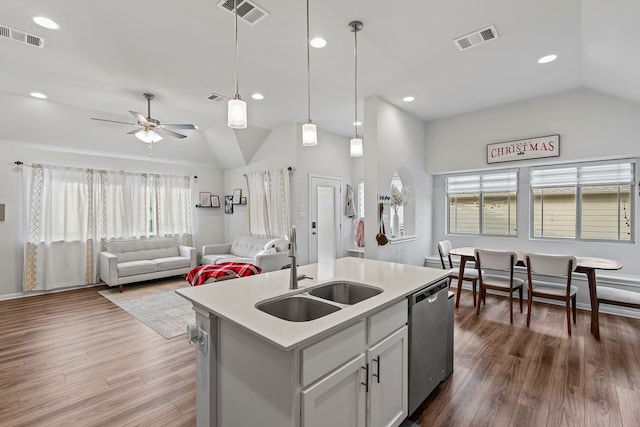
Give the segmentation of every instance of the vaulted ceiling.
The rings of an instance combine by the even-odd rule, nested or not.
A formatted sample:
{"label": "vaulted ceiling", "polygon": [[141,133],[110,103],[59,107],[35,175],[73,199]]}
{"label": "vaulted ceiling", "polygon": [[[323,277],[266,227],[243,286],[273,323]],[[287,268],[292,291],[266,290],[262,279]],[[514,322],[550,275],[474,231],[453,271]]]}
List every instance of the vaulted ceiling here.
{"label": "vaulted ceiling", "polygon": [[[2,107],[0,138],[76,151],[133,158],[147,156],[147,146],[128,134],[134,127],[90,120],[94,117],[134,123],[129,110],[147,113],[143,92],[153,93],[152,116],[166,123],[195,123],[199,128],[182,141],[168,137],[154,146],[154,158],[185,162],[217,162],[223,167],[236,167],[247,163],[270,129],[286,123],[306,120],[306,12],[304,0],[254,0],[269,15],[253,25],[239,21],[239,91],[248,102],[249,130],[233,131],[226,126],[226,103],[206,99],[210,92],[232,97],[234,90],[234,46],[233,15],[219,6],[217,0],[129,0],[87,1],[5,0],[0,25],[44,37],[44,49],[0,37],[0,100]],[[311,49],[311,116],[320,128],[347,137],[353,133],[354,99],[353,36],[347,24],[356,18],[365,24],[358,37],[360,106],[366,97],[378,96],[426,121],[582,86],[640,102],[640,86],[635,75],[640,67],[637,26],[640,4],[637,0],[483,0],[432,0],[378,1],[310,0],[311,36],[320,35],[329,42],[324,49]],[[499,38],[463,51],[457,49],[454,38],[494,25]],[[56,21],[62,29],[49,31],[34,24],[33,16],[46,16]],[[546,65],[537,64],[537,59],[553,52],[559,59]],[[45,102],[28,96],[33,91],[47,94]],[[258,91],[265,99],[257,102],[249,96]],[[417,98],[409,104],[401,100],[407,94]]]}

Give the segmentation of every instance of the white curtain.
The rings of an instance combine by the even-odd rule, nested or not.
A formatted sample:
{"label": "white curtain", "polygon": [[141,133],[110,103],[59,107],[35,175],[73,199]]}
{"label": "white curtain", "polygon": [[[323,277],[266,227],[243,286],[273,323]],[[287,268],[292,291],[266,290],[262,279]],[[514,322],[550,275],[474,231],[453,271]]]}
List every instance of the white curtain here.
{"label": "white curtain", "polygon": [[94,219],[95,207],[94,174],[88,170],[67,168],[47,167],[40,165],[23,166],[23,182],[25,186],[25,211],[26,215],[25,240],[25,263],[23,287],[25,291],[41,290],[83,285],[92,282],[96,272],[94,258],[96,237]]}
{"label": "white curtain", "polygon": [[147,179],[146,175],[111,171],[100,171],[100,216],[99,220],[102,249],[106,251],[106,240],[112,238],[131,238],[149,235],[149,218],[150,212],[146,209],[148,196]]}
{"label": "white curtain", "polygon": [[290,225],[290,171],[286,168],[246,174],[248,193],[249,227],[250,235],[274,238],[288,236]]}
{"label": "white curtain", "polygon": [[161,236],[175,236],[179,243],[192,246],[193,242],[193,229],[192,231],[193,217],[191,183],[190,177],[183,176],[153,175],[153,189],[152,193],[155,198],[153,206],[155,211],[156,227],[155,234]]}
{"label": "white curtain", "polygon": [[36,164],[23,166],[25,225],[25,258],[23,287],[25,291],[44,290],[98,283],[98,258],[100,250],[106,250],[106,242],[113,238],[144,238],[169,235],[177,237],[179,242],[192,246],[192,232],[193,217],[190,178],[186,176],[152,175],[88,169],[70,168]]}
{"label": "white curtain", "polygon": [[246,175],[248,194],[248,211],[249,231],[250,235],[259,236],[267,236],[267,223],[268,213],[266,205],[266,197],[264,172],[254,172]]}

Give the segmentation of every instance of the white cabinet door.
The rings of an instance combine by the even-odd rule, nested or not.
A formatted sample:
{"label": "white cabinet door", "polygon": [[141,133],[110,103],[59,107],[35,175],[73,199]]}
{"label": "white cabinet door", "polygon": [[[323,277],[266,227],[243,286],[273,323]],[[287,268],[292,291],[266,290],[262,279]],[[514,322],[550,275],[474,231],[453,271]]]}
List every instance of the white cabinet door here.
{"label": "white cabinet door", "polygon": [[364,384],[366,380],[366,356],[362,354],[301,392],[302,426],[307,427],[345,426],[364,427],[366,422],[366,389]]}
{"label": "white cabinet door", "polygon": [[368,405],[369,419],[368,426],[398,426],[408,415],[408,331],[406,325],[369,349],[367,355],[370,373],[369,384],[369,400]]}

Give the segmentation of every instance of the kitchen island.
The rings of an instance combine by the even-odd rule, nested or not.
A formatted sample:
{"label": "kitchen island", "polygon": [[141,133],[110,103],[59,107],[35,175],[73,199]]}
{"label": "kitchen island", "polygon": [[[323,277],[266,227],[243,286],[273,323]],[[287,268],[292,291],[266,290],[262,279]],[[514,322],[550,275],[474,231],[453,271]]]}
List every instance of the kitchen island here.
{"label": "kitchen island", "polygon": [[[347,257],[338,260],[299,267],[298,273],[311,277],[299,281],[299,289],[289,289],[289,270],[283,270],[176,291],[193,303],[198,331],[192,335],[196,341],[197,387],[197,424],[203,426],[270,425],[277,426],[342,425],[398,425],[407,415],[407,296],[440,280],[448,275],[443,270],[372,260]],[[341,304],[339,310],[314,320],[297,322],[284,320],[257,309],[256,304],[294,294],[304,294],[327,283],[337,281],[363,284],[382,290],[379,294],[352,305]]]}

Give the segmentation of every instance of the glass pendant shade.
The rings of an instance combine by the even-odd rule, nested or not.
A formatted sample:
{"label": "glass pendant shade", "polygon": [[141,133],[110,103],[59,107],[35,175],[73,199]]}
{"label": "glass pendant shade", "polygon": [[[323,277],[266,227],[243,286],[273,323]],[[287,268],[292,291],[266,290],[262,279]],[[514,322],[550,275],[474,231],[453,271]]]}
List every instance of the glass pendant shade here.
{"label": "glass pendant shade", "polygon": [[152,130],[148,130],[142,129],[136,133],[135,136],[141,141],[147,143],[155,143],[161,140],[162,140],[162,138],[159,134]]}
{"label": "glass pendant shade", "polygon": [[350,153],[351,157],[362,157],[363,155],[363,143],[362,139],[357,136],[350,140]]}
{"label": "glass pendant shade", "polygon": [[238,95],[235,98],[228,101],[228,127],[235,129],[245,129],[247,126],[247,107],[246,102],[242,100]]}
{"label": "glass pendant shade", "polygon": [[303,146],[314,146],[318,143],[316,126],[313,122],[308,122],[302,125],[302,134]]}

